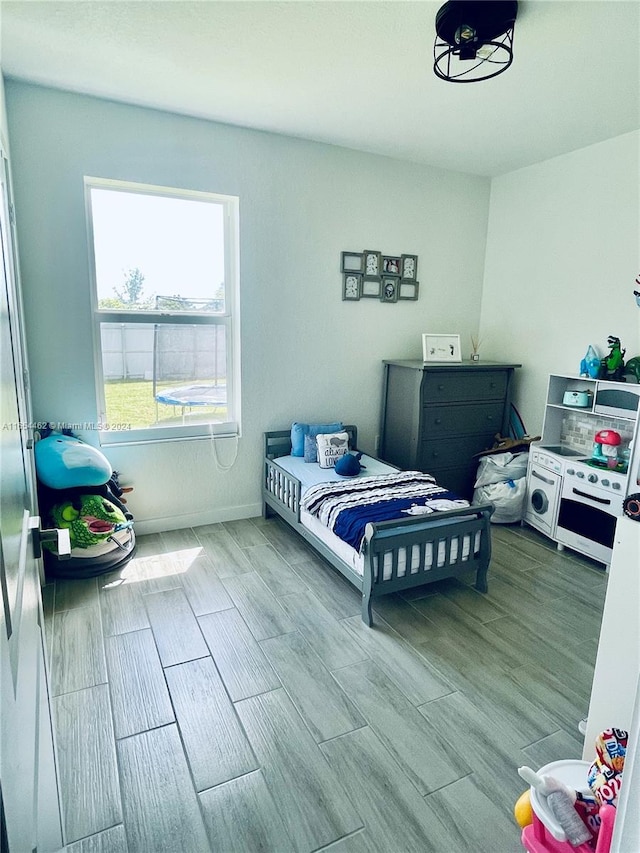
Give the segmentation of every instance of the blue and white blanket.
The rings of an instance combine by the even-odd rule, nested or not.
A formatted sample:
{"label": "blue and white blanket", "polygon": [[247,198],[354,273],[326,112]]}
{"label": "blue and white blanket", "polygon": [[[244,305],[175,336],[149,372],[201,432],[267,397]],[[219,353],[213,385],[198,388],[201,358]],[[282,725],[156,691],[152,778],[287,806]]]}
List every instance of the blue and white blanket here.
{"label": "blue and white blanket", "polygon": [[336,535],[359,552],[363,542],[367,523],[396,519],[402,519],[412,515],[421,515],[469,506],[468,501],[462,499],[438,485],[432,475],[414,471],[405,471],[386,475],[358,477],[350,481],[323,483],[309,488],[302,497],[301,508],[315,517]]}

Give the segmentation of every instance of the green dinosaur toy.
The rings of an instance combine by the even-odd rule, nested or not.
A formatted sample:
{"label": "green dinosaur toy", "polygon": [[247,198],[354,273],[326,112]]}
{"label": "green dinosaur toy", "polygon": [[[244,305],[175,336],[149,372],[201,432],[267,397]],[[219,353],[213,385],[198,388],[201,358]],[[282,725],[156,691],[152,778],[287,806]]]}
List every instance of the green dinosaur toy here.
{"label": "green dinosaur toy", "polygon": [[72,548],[88,548],[109,538],[113,533],[130,525],[123,512],[108,500],[98,495],[85,494],[73,500],[54,505],[50,511],[55,527],[68,529]]}
{"label": "green dinosaur toy", "polygon": [[619,338],[614,336],[609,336],[607,342],[611,352],[601,360],[600,379],[608,379],[616,381],[623,381],[624,367],[624,356],[627,349],[621,349],[621,343]]}

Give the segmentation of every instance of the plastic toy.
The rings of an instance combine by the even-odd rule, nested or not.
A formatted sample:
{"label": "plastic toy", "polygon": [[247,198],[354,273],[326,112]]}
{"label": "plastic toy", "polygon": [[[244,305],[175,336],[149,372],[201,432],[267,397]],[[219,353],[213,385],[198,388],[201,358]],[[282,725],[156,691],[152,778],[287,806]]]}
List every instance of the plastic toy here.
{"label": "plastic toy", "polygon": [[615,381],[623,381],[624,365],[624,356],[627,350],[621,348],[621,343],[619,338],[614,336],[608,336],[607,343],[610,349],[610,353],[601,360],[601,369],[598,378],[603,379],[609,379]]}
{"label": "plastic toy", "polygon": [[635,493],[633,494],[629,494],[625,499],[623,503],[623,513],[629,518],[636,521],[640,521],[640,493]]}
{"label": "plastic toy", "polygon": [[579,793],[574,789],[569,788],[564,782],[551,776],[540,775],[527,766],[518,768],[518,774],[534,788],[536,792],[545,798],[546,806],[571,845],[575,847],[592,839],[592,832],[583,821],[575,806]]}
{"label": "plastic toy", "polygon": [[[590,766],[588,762],[566,759],[547,764],[537,773],[528,767],[518,768],[519,775],[531,784],[530,799],[532,811],[532,823],[523,827],[521,838],[523,847],[530,853],[610,853],[618,795],[621,784],[628,739],[628,732],[612,728],[603,731],[595,741],[596,759]],[[561,798],[554,804],[553,798],[559,793]]]}
{"label": "plastic toy", "polygon": [[494,437],[494,444],[492,448],[480,451],[473,456],[480,457],[494,454],[498,454],[509,451],[523,451],[528,448],[531,443],[541,440],[541,435],[531,437],[526,435],[520,438],[506,438],[500,435],[500,433],[496,433]]}
{"label": "plastic toy", "polygon": [[598,378],[601,366],[601,360],[594,347],[590,344],[587,349],[585,356],[580,363],[579,372],[580,376],[589,377],[593,379]]}
{"label": "plastic toy", "polygon": [[633,375],[638,383],[640,383],[640,356],[635,356],[626,362],[624,369],[624,373]]}
{"label": "plastic toy", "polygon": [[113,472],[110,463],[98,449],[81,441],[73,436],[56,433],[51,434],[35,443],[35,462],[38,479],[46,486],[58,490],[81,486],[86,487],[103,485],[109,481]]}
{"label": "plastic toy", "polygon": [[519,826],[523,828],[531,824],[533,820],[533,813],[530,798],[530,791],[527,789],[518,799],[514,807],[514,816]]}
{"label": "plastic toy", "polygon": [[602,806],[599,813],[600,829],[595,847],[589,841],[574,847],[567,841],[558,841],[550,832],[534,811],[532,824],[524,828],[522,832],[522,846],[530,853],[609,853],[611,844],[616,813],[615,806]]}
{"label": "plastic toy", "polygon": [[591,460],[598,465],[612,469],[616,469],[618,462],[618,448],[622,441],[620,434],[614,430],[607,429],[598,431],[595,436]]}

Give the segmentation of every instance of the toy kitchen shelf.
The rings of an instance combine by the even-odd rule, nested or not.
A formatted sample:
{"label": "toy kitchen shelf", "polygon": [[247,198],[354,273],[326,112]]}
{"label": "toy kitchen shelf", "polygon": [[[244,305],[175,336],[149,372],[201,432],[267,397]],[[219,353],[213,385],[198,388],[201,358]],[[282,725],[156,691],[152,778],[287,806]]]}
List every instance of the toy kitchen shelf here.
{"label": "toy kitchen shelf", "polygon": [[628,429],[632,434],[638,417],[638,411],[640,404],[640,384],[607,380],[596,380],[583,377],[551,374],[549,381],[541,445],[560,444],[563,428],[563,424],[569,413],[587,416],[589,420],[618,421],[628,424]]}
{"label": "toy kitchen shelf", "polygon": [[[524,521],[557,543],[559,550],[568,547],[607,566],[611,564],[617,519],[623,515],[623,499],[640,481],[634,441],[638,442],[638,416],[640,408],[640,384],[553,374],[549,378],[541,440],[532,446],[529,457]],[[619,442],[604,440],[606,433]],[[598,432],[603,440],[595,442]]]}

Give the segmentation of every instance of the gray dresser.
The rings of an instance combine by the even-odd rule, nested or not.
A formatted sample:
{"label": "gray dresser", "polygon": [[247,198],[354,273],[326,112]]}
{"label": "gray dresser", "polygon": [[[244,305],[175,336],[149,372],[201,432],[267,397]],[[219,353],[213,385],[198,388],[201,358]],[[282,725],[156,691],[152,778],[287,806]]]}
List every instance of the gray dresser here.
{"label": "gray dresser", "polygon": [[384,373],[379,457],[404,469],[419,470],[433,474],[441,485],[467,498],[471,498],[478,462],[474,454],[493,446],[495,433],[507,436],[510,411],[510,389],[514,370],[521,365],[490,362],[434,363],[399,361],[384,361]]}

